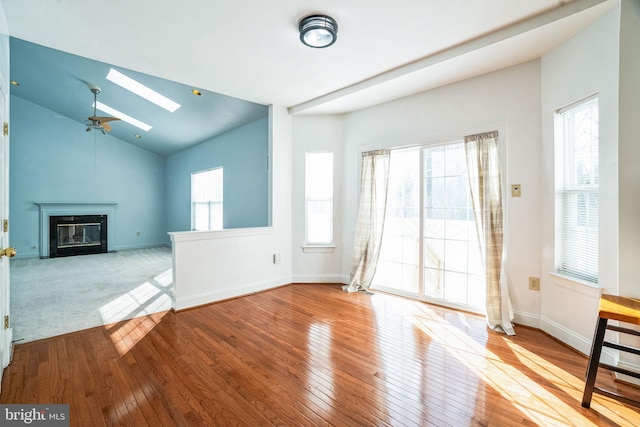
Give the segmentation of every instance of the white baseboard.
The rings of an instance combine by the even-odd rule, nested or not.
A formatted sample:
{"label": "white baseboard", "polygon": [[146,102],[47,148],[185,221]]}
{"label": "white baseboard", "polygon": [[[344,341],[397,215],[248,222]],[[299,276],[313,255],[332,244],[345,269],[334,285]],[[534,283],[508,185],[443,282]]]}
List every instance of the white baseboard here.
{"label": "white baseboard", "polygon": [[37,250],[36,252],[30,252],[24,253],[18,252],[13,259],[17,260],[24,259],[31,259],[40,258],[40,254]]}
{"label": "white baseboard", "polygon": [[[614,373],[615,380],[632,384],[640,387],[640,379],[632,377],[619,373]],[[640,365],[624,361],[619,361],[617,366],[621,368],[626,369],[631,371],[640,372]]]}
{"label": "white baseboard", "polygon": [[590,354],[591,346],[591,341],[579,335],[558,323],[543,317],[540,320],[540,329],[575,349],[586,355]]}
{"label": "white baseboard", "polygon": [[[128,245],[118,246],[111,249],[111,251],[120,251],[136,249],[145,249],[157,247],[166,247],[171,248],[171,244],[166,242],[160,243],[151,243],[140,245]],[[40,251],[32,251],[30,252],[18,252],[13,259],[19,260],[22,259],[30,259],[41,258]]]}
{"label": "white baseboard", "polygon": [[171,247],[171,245],[166,243],[167,242],[159,242],[155,243],[152,243],[132,245],[125,245],[115,246],[112,251],[119,251],[139,249],[146,249],[160,247]]}
{"label": "white baseboard", "polygon": [[212,291],[191,296],[184,298],[179,298],[173,301],[172,308],[177,311],[204,305],[219,301],[251,294],[279,287],[292,283],[291,276],[264,282],[246,284]]}
{"label": "white baseboard", "polygon": [[514,311],[514,317],[513,322],[517,324],[533,328],[540,329],[541,317],[540,315],[518,311]]}
{"label": "white baseboard", "polygon": [[[589,355],[591,351],[592,339],[588,339],[577,334],[561,325],[546,318],[541,318],[541,324],[540,329],[569,346],[582,353],[587,356]],[[603,347],[600,359],[601,362],[617,366],[619,359],[618,352]]]}
{"label": "white baseboard", "polygon": [[[583,337],[567,328],[551,320],[535,314],[515,311],[514,314],[514,323],[530,327],[539,329],[588,357],[591,350],[592,339]],[[603,348],[600,360],[604,363],[621,366],[617,352],[607,348]],[[624,381],[632,382],[626,375]],[[634,370],[634,367],[629,368]]]}
{"label": "white baseboard", "polygon": [[321,274],[317,275],[311,274],[293,274],[293,283],[345,283],[345,277],[341,274]]}

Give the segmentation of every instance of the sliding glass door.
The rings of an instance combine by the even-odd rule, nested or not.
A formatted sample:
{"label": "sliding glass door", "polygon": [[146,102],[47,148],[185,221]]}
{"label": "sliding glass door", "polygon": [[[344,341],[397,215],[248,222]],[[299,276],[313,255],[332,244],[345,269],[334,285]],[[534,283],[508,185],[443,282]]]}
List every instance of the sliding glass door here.
{"label": "sliding glass door", "polygon": [[482,260],[477,236],[475,218],[471,202],[463,141],[392,151],[391,158],[388,204],[381,254],[373,284],[374,288],[454,307],[477,311],[484,311],[485,286]]}

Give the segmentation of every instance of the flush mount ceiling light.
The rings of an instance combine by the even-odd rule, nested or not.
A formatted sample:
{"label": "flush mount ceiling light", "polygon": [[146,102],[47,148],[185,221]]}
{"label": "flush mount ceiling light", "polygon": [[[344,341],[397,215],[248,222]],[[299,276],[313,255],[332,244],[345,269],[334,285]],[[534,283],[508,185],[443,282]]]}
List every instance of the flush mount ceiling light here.
{"label": "flush mount ceiling light", "polygon": [[336,21],[331,17],[323,15],[311,15],[301,20],[299,24],[300,38],[303,44],[315,48],[324,48],[330,46],[336,41],[338,28]]}

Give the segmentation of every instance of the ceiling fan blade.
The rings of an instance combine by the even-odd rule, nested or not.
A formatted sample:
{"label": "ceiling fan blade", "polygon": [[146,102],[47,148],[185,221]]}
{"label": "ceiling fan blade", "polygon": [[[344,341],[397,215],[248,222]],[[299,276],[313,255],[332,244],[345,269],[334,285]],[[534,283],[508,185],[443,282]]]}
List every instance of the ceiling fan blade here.
{"label": "ceiling fan blade", "polygon": [[118,121],[122,119],[115,117],[98,117],[100,123],[104,123],[112,121]]}
{"label": "ceiling fan blade", "polygon": [[108,123],[100,123],[100,124],[102,127],[103,131],[108,132],[109,132],[113,129],[112,128]]}
{"label": "ceiling fan blade", "polygon": [[120,120],[119,118],[106,116],[92,116],[87,119],[93,122],[99,122],[97,123],[103,122],[107,122],[111,121]]}

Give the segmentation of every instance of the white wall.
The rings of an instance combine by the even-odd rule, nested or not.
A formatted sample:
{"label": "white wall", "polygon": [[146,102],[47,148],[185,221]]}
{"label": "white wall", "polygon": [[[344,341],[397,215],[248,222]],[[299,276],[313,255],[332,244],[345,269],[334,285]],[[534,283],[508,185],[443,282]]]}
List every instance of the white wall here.
{"label": "white wall", "polygon": [[[173,252],[174,295],[173,308],[178,310],[255,292],[287,284],[292,283],[291,190],[292,150],[291,119],[285,108],[273,106],[271,114],[272,182],[272,227],[204,232],[191,232],[171,233]],[[273,253],[281,253],[281,261],[277,265],[273,261]]]}
{"label": "white wall", "polygon": [[543,216],[542,310],[541,329],[583,352],[588,354],[595,324],[600,289],[573,280],[565,279],[549,274],[555,270],[555,237],[554,132],[554,111],[594,94],[598,94],[600,118],[600,186],[599,281],[607,292],[617,294],[618,272],[618,63],[619,6],[615,8],[577,35],[542,58],[542,95],[543,189],[542,208]]}
{"label": "white wall", "polygon": [[[541,237],[539,232],[542,222],[540,205],[541,197],[541,175],[540,62],[536,60],[363,110],[345,115],[344,133],[343,220],[343,241],[346,248],[350,248],[354,240],[358,198],[359,152],[364,150],[426,143],[486,131],[499,130],[506,151],[503,174],[506,233],[507,273],[511,295],[519,322],[536,326],[540,311],[540,293],[528,290],[528,276],[541,276]],[[511,184],[521,184],[522,198],[505,197]],[[348,276],[351,258],[350,249],[343,252],[343,273]]]}
{"label": "white wall", "polygon": [[[640,159],[640,145],[638,137],[640,130],[640,2],[636,0],[623,0],[621,12],[620,35],[619,121],[619,227],[620,231],[619,246],[620,255],[619,270],[619,293],[624,296],[640,298]],[[631,369],[640,369],[640,356],[635,356],[622,352],[619,366]],[[640,338],[625,336],[620,341],[626,344],[640,347]]]}
{"label": "white wall", "polygon": [[633,0],[624,0],[622,6],[621,21],[619,103],[619,166],[620,246],[620,295],[640,298],[640,169],[640,142],[638,136],[640,132],[640,2]]}
{"label": "white wall", "polygon": [[[348,281],[348,276],[342,277],[342,255],[346,252],[351,254],[351,248],[344,246],[342,235],[342,188],[344,183],[343,174],[343,116],[298,116],[293,118],[293,176],[292,183],[293,207],[292,224],[293,246],[293,281],[299,283],[340,283]],[[303,250],[305,239],[305,152],[323,151],[334,153],[334,250],[319,251]]]}

